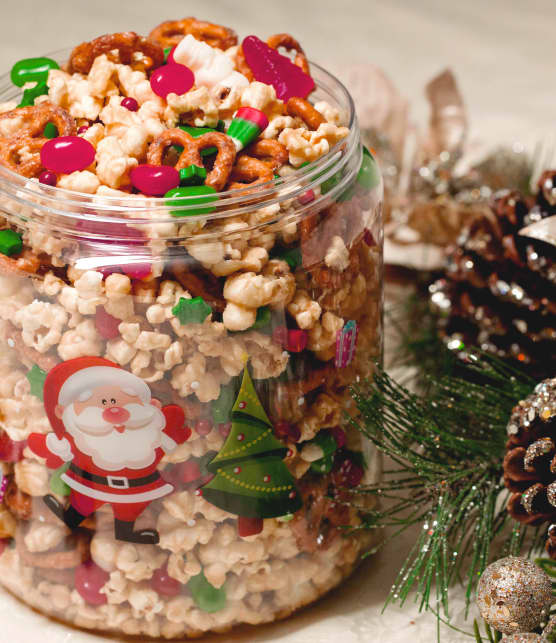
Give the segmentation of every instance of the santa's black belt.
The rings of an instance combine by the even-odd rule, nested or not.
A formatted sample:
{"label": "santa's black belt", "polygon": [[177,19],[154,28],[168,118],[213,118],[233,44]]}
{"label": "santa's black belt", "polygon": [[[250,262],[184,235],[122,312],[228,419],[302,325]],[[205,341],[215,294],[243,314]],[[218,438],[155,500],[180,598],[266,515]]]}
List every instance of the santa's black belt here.
{"label": "santa's black belt", "polygon": [[107,477],[96,475],[71,464],[69,470],[81,477],[92,482],[110,487],[116,489],[125,489],[144,486],[156,482],[160,477],[160,473],[156,471],[149,475],[141,478],[130,478],[119,476],[107,476]]}

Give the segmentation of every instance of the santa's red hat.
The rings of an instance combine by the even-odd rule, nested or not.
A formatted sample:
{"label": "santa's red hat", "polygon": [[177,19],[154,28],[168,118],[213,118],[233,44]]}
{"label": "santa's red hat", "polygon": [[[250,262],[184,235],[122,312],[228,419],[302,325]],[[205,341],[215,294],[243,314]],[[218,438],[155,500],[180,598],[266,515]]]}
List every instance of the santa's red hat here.
{"label": "santa's red hat", "polygon": [[65,430],[62,420],[56,416],[55,410],[57,405],[66,406],[78,400],[86,400],[92,390],[100,386],[114,385],[123,390],[131,392],[140,398],[144,403],[148,403],[152,397],[149,387],[143,380],[110,361],[100,357],[80,357],[59,364],[49,371],[45,381],[43,394],[45,410],[51,425],[57,436],[61,437]]}

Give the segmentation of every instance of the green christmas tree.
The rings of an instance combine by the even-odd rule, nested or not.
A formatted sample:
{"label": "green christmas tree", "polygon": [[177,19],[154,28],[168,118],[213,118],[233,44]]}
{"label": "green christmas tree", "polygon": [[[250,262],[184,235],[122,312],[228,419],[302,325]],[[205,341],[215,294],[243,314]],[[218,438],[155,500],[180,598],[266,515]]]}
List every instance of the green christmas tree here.
{"label": "green christmas tree", "polygon": [[208,470],[215,474],[213,479],[202,487],[203,498],[221,509],[239,516],[239,530],[241,535],[257,534],[262,528],[262,519],[277,517],[293,513],[301,507],[302,503],[293,477],[283,462],[288,450],[274,435],[272,425],[258,397],[246,365],[240,390],[232,410],[232,428],[221,450],[207,466]]}

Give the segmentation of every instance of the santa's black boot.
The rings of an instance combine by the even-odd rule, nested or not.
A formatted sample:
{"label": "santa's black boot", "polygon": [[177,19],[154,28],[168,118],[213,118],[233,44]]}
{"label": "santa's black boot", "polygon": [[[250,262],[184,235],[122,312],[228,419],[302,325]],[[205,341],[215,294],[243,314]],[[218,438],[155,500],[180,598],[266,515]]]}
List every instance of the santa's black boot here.
{"label": "santa's black boot", "polygon": [[134,521],[128,522],[115,519],[115,536],[117,540],[141,544],[159,544],[159,535],[157,531],[152,529],[146,529],[134,531]]}
{"label": "santa's black boot", "polygon": [[43,500],[47,507],[67,525],[71,529],[78,527],[85,519],[86,517],[78,512],[71,504],[66,511],[62,505],[53,495],[45,495]]}

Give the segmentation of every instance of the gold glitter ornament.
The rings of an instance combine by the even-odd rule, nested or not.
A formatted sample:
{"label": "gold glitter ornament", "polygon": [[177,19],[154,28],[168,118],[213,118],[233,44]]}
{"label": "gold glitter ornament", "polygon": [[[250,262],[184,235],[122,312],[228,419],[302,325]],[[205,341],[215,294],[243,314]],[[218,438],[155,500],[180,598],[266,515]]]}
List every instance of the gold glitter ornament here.
{"label": "gold glitter ornament", "polygon": [[499,560],[487,567],[480,579],[477,590],[477,602],[481,615],[490,626],[505,634],[529,632],[539,626],[553,601],[551,580],[545,572],[529,560],[519,557],[508,557]]}
{"label": "gold glitter ornament", "polygon": [[501,643],[527,643],[542,642],[541,636],[537,634],[531,633],[517,633],[511,635],[505,636],[501,639]]}

